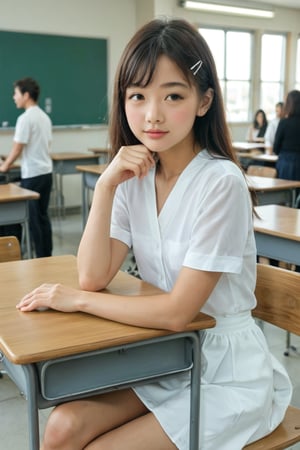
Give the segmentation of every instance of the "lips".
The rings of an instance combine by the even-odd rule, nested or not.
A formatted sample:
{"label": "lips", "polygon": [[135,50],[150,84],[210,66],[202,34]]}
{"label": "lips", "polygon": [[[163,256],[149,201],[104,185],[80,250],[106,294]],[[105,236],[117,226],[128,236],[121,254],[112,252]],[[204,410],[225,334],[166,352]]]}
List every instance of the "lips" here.
{"label": "lips", "polygon": [[166,131],[158,130],[154,129],[156,130],[147,130],[145,131],[146,135],[152,139],[158,139],[164,136],[169,132]]}

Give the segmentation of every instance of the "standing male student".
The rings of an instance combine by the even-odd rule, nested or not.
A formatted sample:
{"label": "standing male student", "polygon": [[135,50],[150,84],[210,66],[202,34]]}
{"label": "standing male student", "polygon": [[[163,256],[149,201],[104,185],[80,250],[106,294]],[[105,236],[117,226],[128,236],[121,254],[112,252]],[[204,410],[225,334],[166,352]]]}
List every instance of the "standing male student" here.
{"label": "standing male student", "polygon": [[273,144],[274,146],[275,137],[278,125],[280,120],[283,116],[283,102],[277,102],[275,106],[276,117],[268,123],[267,129],[265,135],[265,143],[266,153],[268,154],[272,154],[273,152]]}
{"label": "standing male student", "polygon": [[38,101],[40,90],[38,83],[33,78],[25,78],[14,82],[14,94],[13,98],[17,108],[22,108],[26,110],[17,119],[14,137],[14,142],[11,150],[5,161],[0,165],[0,172],[6,172],[16,159],[22,155],[21,170],[21,186],[28,189],[38,192],[40,196],[39,200],[32,200],[29,204],[29,219],[31,235],[34,246],[36,257],[42,257],[51,256],[52,252],[52,232],[50,219],[48,213],[48,208],[52,183],[52,171],[53,167],[52,160],[49,153],[52,139],[52,124],[50,119],[46,113],[38,106]]}

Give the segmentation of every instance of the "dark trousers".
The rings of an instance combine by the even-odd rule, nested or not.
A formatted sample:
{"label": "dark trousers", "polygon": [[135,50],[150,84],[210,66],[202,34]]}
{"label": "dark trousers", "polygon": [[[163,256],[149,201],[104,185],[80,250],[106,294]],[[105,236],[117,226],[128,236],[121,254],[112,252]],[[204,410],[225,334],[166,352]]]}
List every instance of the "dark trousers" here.
{"label": "dark trousers", "polygon": [[48,213],[48,209],[52,184],[52,173],[24,179],[21,180],[21,187],[32,190],[40,194],[40,198],[37,200],[29,200],[29,223],[31,239],[34,246],[35,254],[37,258],[51,256],[52,252],[52,231],[50,219]]}

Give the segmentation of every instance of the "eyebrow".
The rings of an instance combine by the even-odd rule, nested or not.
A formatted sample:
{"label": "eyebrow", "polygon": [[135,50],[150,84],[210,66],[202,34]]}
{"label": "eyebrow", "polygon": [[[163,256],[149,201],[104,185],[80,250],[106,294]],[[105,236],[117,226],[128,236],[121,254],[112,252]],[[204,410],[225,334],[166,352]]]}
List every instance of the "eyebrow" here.
{"label": "eyebrow", "polygon": [[162,84],[161,87],[179,87],[188,88],[188,84],[183,82],[179,82],[177,81],[175,82],[170,82]]}
{"label": "eyebrow", "polygon": [[[180,87],[187,88],[189,87],[187,83],[176,81],[170,81],[172,82],[167,82],[160,85],[159,87],[163,88],[167,88]],[[138,83],[132,83],[132,84],[127,87],[130,88],[136,88],[134,87],[144,88],[144,86],[142,86]]]}

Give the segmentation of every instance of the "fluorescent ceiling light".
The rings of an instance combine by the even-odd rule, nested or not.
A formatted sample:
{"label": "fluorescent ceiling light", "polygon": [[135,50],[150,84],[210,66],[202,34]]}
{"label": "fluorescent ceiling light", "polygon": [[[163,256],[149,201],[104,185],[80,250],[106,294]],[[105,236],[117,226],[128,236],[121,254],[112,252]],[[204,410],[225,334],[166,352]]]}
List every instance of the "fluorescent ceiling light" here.
{"label": "fluorescent ceiling light", "polygon": [[243,7],[233,6],[215,3],[209,3],[194,1],[190,1],[186,0],[188,1],[183,2],[183,6],[188,9],[193,9],[211,12],[231,14],[235,14],[239,15],[266,18],[273,18],[275,13],[271,10]]}

